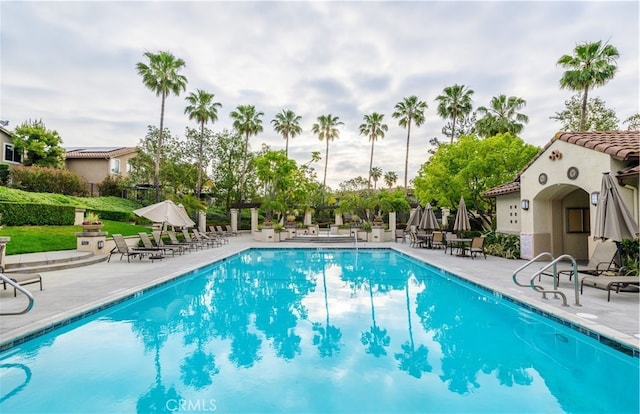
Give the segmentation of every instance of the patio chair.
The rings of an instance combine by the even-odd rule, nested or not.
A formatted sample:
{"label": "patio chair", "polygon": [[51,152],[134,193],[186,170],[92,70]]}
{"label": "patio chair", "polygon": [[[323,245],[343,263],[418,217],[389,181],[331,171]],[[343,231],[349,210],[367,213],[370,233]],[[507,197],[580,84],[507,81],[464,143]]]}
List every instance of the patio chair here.
{"label": "patio chair", "polygon": [[191,235],[188,230],[189,229],[182,229],[182,233],[185,241],[191,243],[196,246],[196,248],[204,249],[204,247],[209,247],[210,245],[207,241],[195,239],[191,237]]}
{"label": "patio chair", "polygon": [[437,248],[439,249],[443,247],[446,247],[444,243],[444,233],[440,232],[434,232],[431,244],[432,242],[432,248],[436,249]]}
{"label": "patio chair", "polygon": [[167,230],[166,232],[172,245],[180,245],[191,250],[192,249],[197,250],[199,246],[200,247],[198,243],[194,243],[194,242],[186,239],[183,241],[179,241],[175,232],[170,230]]}
{"label": "patio chair", "polygon": [[217,235],[224,237],[227,237],[232,235],[233,234],[221,227],[223,226],[217,225],[215,227]]}
{"label": "patio chair", "polygon": [[145,256],[149,256],[149,258],[152,262],[155,260],[160,260],[164,258],[164,256],[157,254],[157,251],[152,251],[139,248],[136,248],[129,246],[124,238],[121,234],[113,234],[112,237],[116,246],[111,250],[108,258],[108,262],[110,262],[110,259],[113,254],[121,254],[120,261],[125,255],[130,263],[130,258],[138,256],[139,260],[140,259]]}
{"label": "patio chair", "polygon": [[217,230],[215,226],[211,225],[209,226],[210,232],[208,233],[211,237],[215,237],[221,241],[222,243],[227,244],[229,243],[229,239],[228,234],[227,232]]}
{"label": "patio chair", "polygon": [[[588,264],[584,267],[578,266],[577,271],[582,274],[593,276],[618,276],[620,272],[620,266],[618,262],[618,252],[616,244],[610,241],[598,243]],[[558,275],[568,275],[571,282],[573,274],[572,269],[562,269],[558,271]],[[543,274],[553,276],[548,271]]]}
{"label": "patio chair", "polygon": [[406,242],[406,235],[404,229],[396,229],[395,232],[395,242],[398,242],[398,240],[401,240],[402,244]]}
{"label": "patio chair", "polygon": [[180,255],[183,252],[179,248],[175,247],[167,246],[160,246],[154,245],[149,237],[148,233],[144,232],[139,232],[139,236],[145,250],[153,251],[154,250],[165,254],[170,252],[173,258],[175,255],[176,249]]}
{"label": "patio chair", "polygon": [[410,247],[416,248],[419,247],[425,247],[425,240],[423,240],[419,239],[416,233],[412,231],[409,232],[410,240]]}
{"label": "patio chair", "polygon": [[[9,278],[11,280],[15,283],[22,286],[31,284],[38,283],[41,291],[43,290],[42,279],[41,275],[38,273],[3,273],[5,277]],[[8,283],[4,280],[1,280],[5,291]],[[14,286],[14,297],[18,296],[17,295],[17,290]]]}
{"label": "patio chair", "polygon": [[237,232],[233,231],[232,226],[230,225],[225,225],[225,227],[227,234],[233,236],[237,236]]}
{"label": "patio chair", "polygon": [[195,227],[192,231],[193,233],[194,238],[198,241],[202,243],[205,243],[210,246],[213,247],[221,246],[222,244],[221,240],[214,236],[208,236],[199,232]]}
{"label": "patio chair", "polygon": [[181,254],[187,251],[190,251],[193,247],[188,243],[184,243],[178,242],[174,232],[173,234],[172,232],[173,238],[176,242],[174,243],[169,235],[171,243],[168,244],[163,241],[160,231],[152,231],[152,235],[155,242],[157,246],[162,247],[168,247],[178,249]]}
{"label": "patio chair", "polygon": [[480,253],[484,255],[485,261],[486,259],[486,252],[484,251],[485,237],[477,236],[473,237],[469,248],[469,253],[472,259]]}
{"label": "patio chair", "polygon": [[[627,276],[623,275],[619,276],[591,276],[587,275],[582,277],[580,281],[580,293],[583,294],[583,287],[586,286],[607,290],[607,300],[609,303],[611,296],[611,291],[614,290],[619,293],[625,288],[632,285],[640,287],[640,277],[636,276]],[[638,292],[638,287],[632,291],[634,292]],[[622,272],[624,272],[623,268]]]}

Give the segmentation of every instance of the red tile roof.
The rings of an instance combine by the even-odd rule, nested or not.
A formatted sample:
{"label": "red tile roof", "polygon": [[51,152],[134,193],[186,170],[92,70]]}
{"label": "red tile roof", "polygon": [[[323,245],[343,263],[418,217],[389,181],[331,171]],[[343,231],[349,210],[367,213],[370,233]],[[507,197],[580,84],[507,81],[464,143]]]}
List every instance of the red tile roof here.
{"label": "red tile roof", "polygon": [[[640,159],[640,131],[586,131],[582,132],[558,132],[521,171],[513,181],[493,188],[482,194],[486,197],[494,197],[520,191],[520,186],[519,177],[531,165],[557,140],[581,146],[586,148],[605,153],[618,160],[636,162]],[[640,174],[640,168],[636,165],[632,165],[617,173],[617,179],[636,177]]]}

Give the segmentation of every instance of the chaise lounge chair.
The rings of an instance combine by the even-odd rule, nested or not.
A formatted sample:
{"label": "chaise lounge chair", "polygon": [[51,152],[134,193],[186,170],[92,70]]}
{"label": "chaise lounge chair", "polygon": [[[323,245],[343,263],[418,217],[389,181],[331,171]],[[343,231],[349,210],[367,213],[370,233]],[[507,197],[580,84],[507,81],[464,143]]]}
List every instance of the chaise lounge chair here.
{"label": "chaise lounge chair", "polygon": [[632,285],[640,286],[640,277],[636,276],[585,276],[581,278],[580,285],[580,293],[582,294],[584,285],[591,287],[607,290],[608,294],[607,297],[607,301],[610,301],[611,291],[614,290],[618,293],[622,290],[620,289]]}
{"label": "chaise lounge chair", "polygon": [[139,236],[145,250],[154,251],[165,254],[170,252],[173,258],[177,250],[180,255],[182,253],[181,249],[177,247],[165,246],[160,246],[154,245],[149,236],[148,233],[143,232],[139,232]]}
{"label": "chaise lounge chair", "polygon": [[151,261],[164,259],[164,257],[154,250],[148,250],[141,248],[136,248],[129,246],[124,238],[121,234],[113,234],[112,237],[116,246],[111,250],[108,258],[108,262],[110,262],[110,259],[113,254],[121,253],[120,261],[125,255],[130,263],[130,258],[138,256],[140,260],[143,256],[148,256]]}
{"label": "chaise lounge chair", "polygon": [[[10,279],[15,283],[22,286],[30,284],[38,283],[41,291],[43,290],[42,279],[41,275],[37,273],[5,273],[3,272],[4,276]],[[4,280],[1,280],[5,291],[8,283]],[[18,296],[17,295],[17,290],[14,286],[14,297]]]}

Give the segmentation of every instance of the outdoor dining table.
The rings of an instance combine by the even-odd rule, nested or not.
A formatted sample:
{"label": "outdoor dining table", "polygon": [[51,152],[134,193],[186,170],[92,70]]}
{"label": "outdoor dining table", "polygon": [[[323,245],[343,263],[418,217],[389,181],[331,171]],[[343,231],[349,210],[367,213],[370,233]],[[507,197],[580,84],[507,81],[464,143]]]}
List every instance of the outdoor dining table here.
{"label": "outdoor dining table", "polygon": [[450,251],[450,255],[452,255],[454,247],[458,250],[457,256],[463,257],[466,256],[466,246],[471,243],[472,239],[468,238],[447,238],[446,241],[451,244]]}
{"label": "outdoor dining table", "polygon": [[424,246],[427,248],[431,249],[432,247],[433,233],[427,233],[425,234],[417,234],[417,236],[418,240],[423,241],[424,241]]}

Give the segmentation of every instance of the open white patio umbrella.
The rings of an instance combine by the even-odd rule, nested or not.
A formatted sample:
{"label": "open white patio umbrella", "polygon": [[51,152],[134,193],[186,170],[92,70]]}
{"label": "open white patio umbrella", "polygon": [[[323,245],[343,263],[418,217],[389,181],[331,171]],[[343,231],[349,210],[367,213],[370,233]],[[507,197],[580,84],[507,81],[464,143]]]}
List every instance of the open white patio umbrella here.
{"label": "open white patio umbrella", "polygon": [[466,231],[471,230],[470,222],[468,216],[466,205],[462,196],[461,197],[455,219],[453,230],[457,232],[462,231]]}
{"label": "open white patio umbrella", "polygon": [[164,200],[164,201],[141,208],[133,211],[136,215],[149,219],[151,222],[162,223],[164,228],[167,225],[178,227],[193,227],[195,224],[189,217],[182,213],[176,204],[169,200]]}
{"label": "open white patio umbrella", "polygon": [[425,208],[420,224],[419,228],[425,230],[439,230],[439,224],[434,212],[430,203],[428,203]]}
{"label": "open white patio umbrella", "polygon": [[596,211],[596,215],[593,235],[594,239],[611,240],[616,243],[618,252],[618,263],[621,264],[620,242],[625,239],[634,239],[638,238],[639,228],[630,211],[624,202],[613,179],[608,172],[603,174],[601,188]]}

